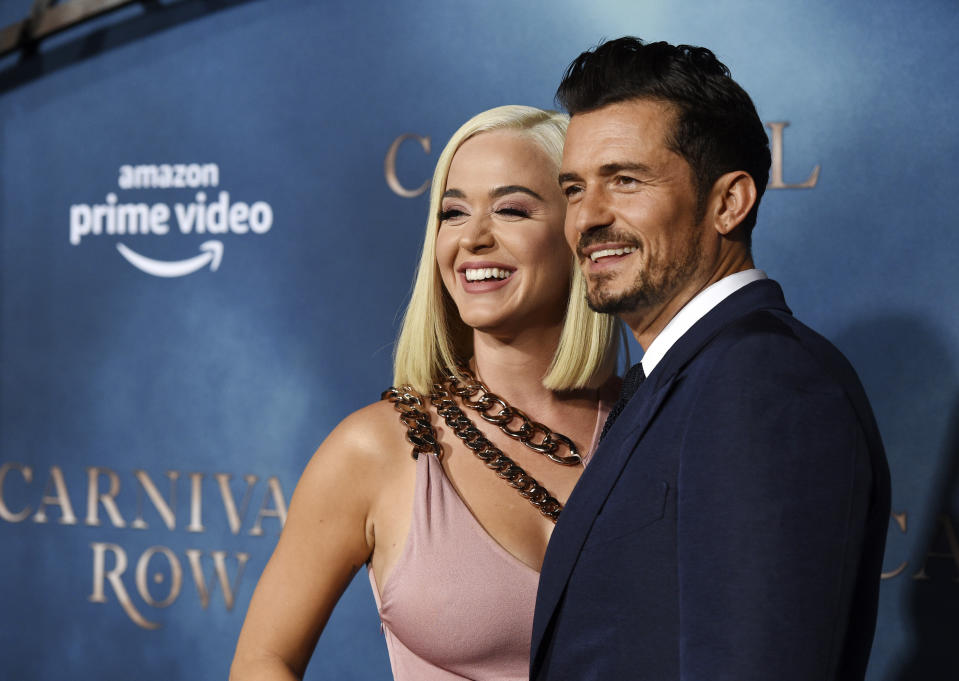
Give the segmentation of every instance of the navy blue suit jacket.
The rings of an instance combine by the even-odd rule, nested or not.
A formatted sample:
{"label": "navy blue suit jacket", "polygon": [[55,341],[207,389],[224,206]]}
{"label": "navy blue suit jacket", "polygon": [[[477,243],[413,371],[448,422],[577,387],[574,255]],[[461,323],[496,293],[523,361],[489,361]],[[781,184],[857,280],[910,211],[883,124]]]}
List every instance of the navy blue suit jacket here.
{"label": "navy blue suit jacket", "polygon": [[767,280],[748,284],[715,307],[676,342],[637,391],[603,441],[569,499],[548,546],[537,597],[532,644],[531,678],[535,680],[750,681],[862,681],[876,622],[878,590],[889,511],[889,476],[883,448],[868,401],[853,369],[836,348],[792,317],[777,283]]}

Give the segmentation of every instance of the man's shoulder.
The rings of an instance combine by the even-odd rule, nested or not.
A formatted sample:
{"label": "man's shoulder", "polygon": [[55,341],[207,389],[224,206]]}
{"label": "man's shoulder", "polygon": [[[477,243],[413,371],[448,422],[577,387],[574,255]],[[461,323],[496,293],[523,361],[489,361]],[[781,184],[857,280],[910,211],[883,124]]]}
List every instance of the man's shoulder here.
{"label": "man's shoulder", "polygon": [[859,390],[859,381],[851,365],[842,353],[827,339],[785,311],[774,309],[758,309],[730,321],[702,350],[699,356],[690,365],[694,371],[698,366],[712,378],[734,382],[762,381],[787,386],[793,386],[807,392],[847,392],[853,387]]}

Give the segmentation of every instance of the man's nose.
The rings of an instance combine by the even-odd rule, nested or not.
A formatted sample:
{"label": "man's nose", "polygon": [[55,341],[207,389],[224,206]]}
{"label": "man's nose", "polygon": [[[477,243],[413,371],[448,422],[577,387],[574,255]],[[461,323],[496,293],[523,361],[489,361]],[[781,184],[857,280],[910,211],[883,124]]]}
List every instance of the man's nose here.
{"label": "man's nose", "polygon": [[572,225],[577,232],[584,234],[596,228],[610,225],[613,221],[608,194],[602,186],[593,186],[584,189],[579,201],[568,209],[573,211],[574,218]]}

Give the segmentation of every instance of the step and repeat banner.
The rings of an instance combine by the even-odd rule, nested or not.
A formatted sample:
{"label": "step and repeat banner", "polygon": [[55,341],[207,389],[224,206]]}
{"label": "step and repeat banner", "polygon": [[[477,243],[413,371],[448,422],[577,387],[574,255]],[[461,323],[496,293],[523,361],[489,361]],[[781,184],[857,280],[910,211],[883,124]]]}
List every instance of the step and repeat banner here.
{"label": "step and repeat banner", "polygon": [[[757,264],[782,283],[795,314],[833,340],[855,364],[873,403],[888,450],[893,479],[893,508],[870,681],[936,681],[959,676],[959,338],[956,194],[959,8],[952,2],[794,3],[786,0],[711,2],[400,0],[393,2],[191,1],[136,4],[53,37],[35,49],[0,59],[0,679],[224,679],[253,589],[278,537],[295,483],[312,452],[341,418],[377,398],[390,381],[392,344],[422,242],[430,170],[450,133],[477,111],[512,102],[552,108],[555,88],[570,59],[604,38],[628,34],[713,48],[755,100],[772,142],[774,167],[753,242]],[[370,588],[362,573],[343,597],[316,649],[307,678],[389,679],[389,665]],[[8,0],[0,8],[3,26],[26,18],[32,2]]]}

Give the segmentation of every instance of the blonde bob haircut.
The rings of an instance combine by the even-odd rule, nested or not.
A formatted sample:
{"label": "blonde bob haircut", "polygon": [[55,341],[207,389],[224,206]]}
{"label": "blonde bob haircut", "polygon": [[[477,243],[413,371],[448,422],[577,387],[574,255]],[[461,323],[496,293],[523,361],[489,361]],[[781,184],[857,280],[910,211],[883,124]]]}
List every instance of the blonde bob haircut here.
{"label": "blonde bob haircut", "polygon": [[[438,232],[441,201],[453,156],[464,141],[484,132],[502,130],[513,131],[536,142],[554,162],[558,173],[568,121],[567,115],[526,106],[512,105],[494,108],[474,116],[455,132],[439,157],[432,181],[425,239],[409,304],[406,310],[394,354],[394,386],[408,385],[421,393],[428,393],[433,383],[441,380],[443,368],[454,369],[472,356],[472,330],[463,322],[443,284],[436,261],[435,244]],[[568,306],[559,344],[542,384],[551,390],[562,391],[601,384],[615,369],[619,340],[618,323],[614,317],[594,312],[586,305],[586,286],[579,267],[571,253],[570,264],[572,274]]]}

